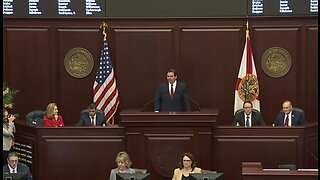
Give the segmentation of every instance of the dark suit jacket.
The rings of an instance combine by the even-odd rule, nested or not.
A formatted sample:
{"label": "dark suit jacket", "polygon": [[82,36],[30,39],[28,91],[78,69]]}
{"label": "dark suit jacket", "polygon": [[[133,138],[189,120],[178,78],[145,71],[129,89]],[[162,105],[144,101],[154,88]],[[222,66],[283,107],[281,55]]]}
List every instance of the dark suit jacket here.
{"label": "dark suit jacket", "polygon": [[189,97],[186,90],[186,86],[184,83],[177,81],[176,87],[173,99],[171,99],[169,91],[169,83],[167,82],[160,84],[157,91],[155,96],[154,109],[155,111],[164,112],[172,112],[187,111],[191,111],[190,103],[189,101]]}
{"label": "dark suit jacket", "polygon": [[[293,108],[291,115],[291,126],[302,125],[304,125],[306,122],[304,115],[304,113],[300,110],[301,111],[294,109]],[[275,126],[282,126],[284,125],[284,121],[285,113],[281,110],[278,114],[276,118]]]}
{"label": "dark suit jacket", "polygon": [[[91,126],[91,120],[89,116],[89,112],[87,111],[85,111],[81,113],[80,119],[78,123],[77,122],[76,126]],[[103,126],[103,125],[105,122],[105,117],[103,112],[101,111],[96,111],[96,126]]]}
{"label": "dark suit jacket", "polygon": [[[25,172],[27,173],[28,179],[29,180],[33,180],[33,178],[29,167],[20,163],[18,163],[17,167],[17,171],[18,173]],[[6,166],[3,166],[3,173],[10,173],[10,169],[9,169],[8,165],[4,165]]]}
{"label": "dark suit jacket", "polygon": [[[265,123],[261,115],[258,111],[252,111],[251,120],[251,126],[254,126],[265,125]],[[244,114],[244,111],[240,111],[235,114],[234,119],[232,125],[234,125],[234,127],[237,123],[238,121],[239,125],[240,126],[245,126],[245,118],[246,118]]]}

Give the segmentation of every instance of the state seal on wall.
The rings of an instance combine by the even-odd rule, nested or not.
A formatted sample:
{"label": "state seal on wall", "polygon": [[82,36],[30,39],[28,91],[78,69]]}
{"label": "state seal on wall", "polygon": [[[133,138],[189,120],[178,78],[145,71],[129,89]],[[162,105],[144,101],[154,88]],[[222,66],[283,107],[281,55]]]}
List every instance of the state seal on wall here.
{"label": "state seal on wall", "polygon": [[92,56],[90,52],[87,50],[83,48],[78,47],[70,50],[66,53],[64,60],[64,65],[67,72],[72,76],[76,78],[83,78],[89,75],[92,70],[94,65],[94,61]]}
{"label": "state seal on wall", "polygon": [[241,80],[237,88],[239,97],[243,101],[251,101],[251,102],[255,100],[259,95],[259,85],[258,80],[256,75],[252,74],[246,74]]}
{"label": "state seal on wall", "polygon": [[277,78],[281,77],[285,75],[289,72],[292,63],[290,54],[284,49],[280,47],[273,47],[266,50],[261,59],[261,65],[263,70],[268,76],[272,77]]}

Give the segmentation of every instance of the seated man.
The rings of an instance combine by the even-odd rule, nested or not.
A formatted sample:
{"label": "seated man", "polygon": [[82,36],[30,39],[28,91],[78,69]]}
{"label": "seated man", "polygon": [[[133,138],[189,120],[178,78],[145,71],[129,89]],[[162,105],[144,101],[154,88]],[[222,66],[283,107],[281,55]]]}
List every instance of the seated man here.
{"label": "seated man", "polygon": [[261,115],[258,111],[253,111],[253,105],[251,101],[245,101],[243,104],[243,110],[239,111],[236,112],[234,118],[232,125],[236,125],[248,127],[254,126],[265,125],[265,123]]}
{"label": "seated man", "polygon": [[87,108],[87,110],[81,112],[80,119],[76,126],[103,126],[105,123],[105,117],[104,113],[96,109],[96,105],[94,103],[90,103]]}
{"label": "seated man", "polygon": [[275,125],[276,126],[289,126],[304,125],[306,122],[304,115],[304,111],[293,108],[291,103],[289,100],[285,100],[282,105],[283,109],[279,112],[276,118]]}
{"label": "seated man", "polygon": [[32,180],[33,178],[29,167],[23,164],[19,163],[19,157],[17,153],[13,151],[9,153],[7,159],[8,164],[4,166],[3,167],[3,173],[23,173],[23,172],[27,173],[27,176],[28,180]]}

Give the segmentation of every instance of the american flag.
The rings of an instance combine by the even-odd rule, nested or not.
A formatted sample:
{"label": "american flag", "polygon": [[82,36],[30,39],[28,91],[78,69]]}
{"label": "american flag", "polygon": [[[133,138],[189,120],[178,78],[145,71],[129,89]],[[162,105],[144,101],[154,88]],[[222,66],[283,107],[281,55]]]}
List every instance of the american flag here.
{"label": "american flag", "polygon": [[105,39],[103,43],[103,48],[101,51],[101,55],[99,65],[94,83],[93,88],[94,97],[93,100],[95,103],[97,107],[97,109],[104,111],[107,122],[112,118],[116,111],[118,107],[119,103],[119,99],[118,90],[116,85],[116,81],[112,64],[111,58],[109,52],[108,43]]}

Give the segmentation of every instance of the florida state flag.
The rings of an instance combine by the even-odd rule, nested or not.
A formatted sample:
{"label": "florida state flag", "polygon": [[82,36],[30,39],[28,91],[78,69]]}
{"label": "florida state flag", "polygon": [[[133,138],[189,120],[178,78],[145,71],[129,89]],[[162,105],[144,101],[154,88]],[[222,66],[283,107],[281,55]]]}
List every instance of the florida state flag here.
{"label": "florida state flag", "polygon": [[248,26],[248,22],[247,24],[246,37],[246,41],[243,53],[240,67],[236,84],[235,91],[234,113],[238,110],[243,108],[243,102],[246,101],[251,101],[253,104],[253,108],[258,110],[259,111],[260,111],[259,90],[259,86],[256,69],[255,67],[254,60],[251,48],[249,33]]}

